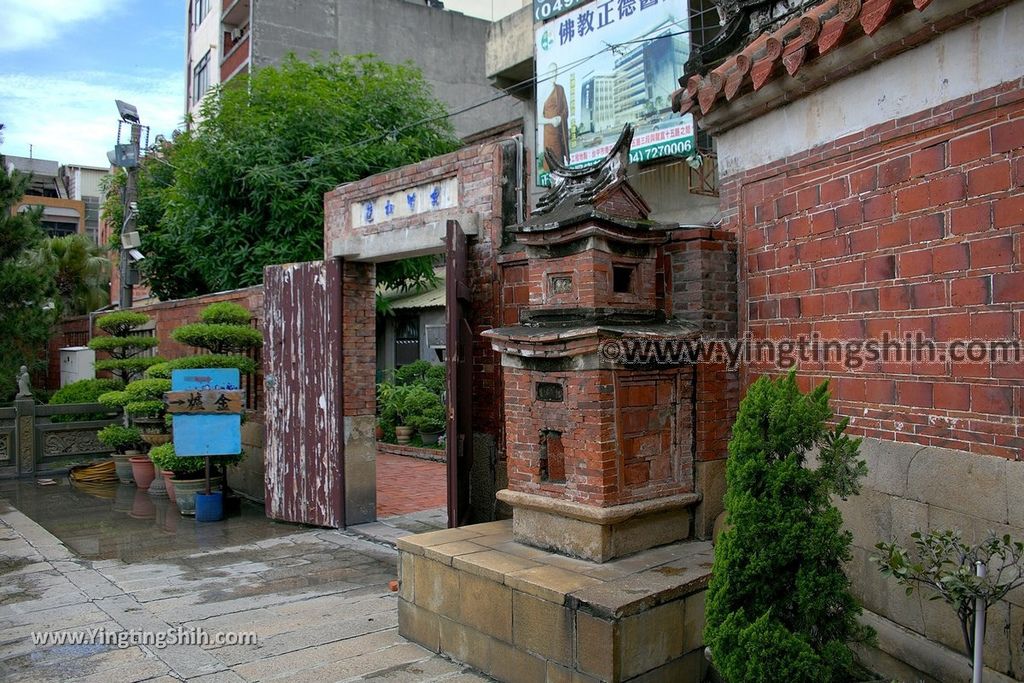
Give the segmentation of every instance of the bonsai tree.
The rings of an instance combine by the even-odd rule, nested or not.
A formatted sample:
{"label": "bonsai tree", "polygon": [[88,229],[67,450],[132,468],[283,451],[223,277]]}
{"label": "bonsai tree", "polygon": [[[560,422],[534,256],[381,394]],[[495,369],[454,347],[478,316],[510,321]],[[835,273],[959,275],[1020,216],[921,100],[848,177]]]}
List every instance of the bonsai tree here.
{"label": "bonsai tree", "polygon": [[[910,552],[895,541],[876,544],[880,554],[872,557],[884,575],[893,577],[911,595],[915,589],[927,588],[934,592],[930,599],[942,599],[953,608],[960,623],[965,653],[969,659],[973,659],[977,600],[983,601],[985,612],[992,605],[1002,600],[1011,590],[1024,585],[1024,543],[1014,541],[1007,535],[999,537],[992,531],[980,544],[965,545],[958,530],[932,531],[926,534],[916,530],[911,536],[917,557],[912,560]],[[976,575],[976,565],[979,561],[987,570],[985,578]]]}
{"label": "bonsai tree", "polygon": [[158,342],[154,335],[130,335],[130,333],[150,320],[148,315],[131,311],[119,311],[98,317],[96,324],[109,335],[95,337],[88,342],[89,348],[107,353],[111,358],[95,362],[95,366],[97,371],[109,371],[125,385],[143,373],[149,367],[164,360],[158,357],[140,356],[143,352],[156,346]]}
{"label": "bonsai tree", "polygon": [[[96,403],[100,395],[113,391],[123,390],[123,383],[118,379],[84,379],[69,384],[56,391],[49,400],[49,405],[63,405],[89,403]],[[106,417],[106,413],[84,413],[86,414],[56,415],[51,417],[51,422],[67,422],[100,420]]]}
{"label": "bonsai tree", "polygon": [[144,442],[142,439],[140,429],[133,427],[126,427],[119,425],[108,425],[97,433],[97,439],[104,445],[114,449],[115,453],[123,454],[130,450],[136,450],[144,446]]}
{"label": "bonsai tree", "polygon": [[[857,624],[860,608],[852,594],[842,566],[850,556],[851,533],[842,530],[842,517],[829,496],[848,496],[859,492],[859,480],[866,472],[866,464],[858,459],[859,441],[845,435],[846,419],[829,431],[825,423],[831,416],[827,382],[805,395],[797,387],[795,373],[778,380],[762,376],[750,388],[740,406],[729,447],[725,504],[729,525],[717,542],[712,576],[707,595],[705,642],[710,646],[713,662],[728,683],[776,681],[784,683],[850,680],[855,666],[849,642],[870,639],[872,633]],[[819,450],[817,468],[808,467],[808,454],[816,446]]]}
{"label": "bonsai tree", "polygon": [[227,302],[219,302],[206,307],[200,314],[200,322],[177,327],[172,333],[172,338],[180,343],[207,350],[215,355],[239,354],[262,345],[263,341],[261,332],[250,327],[251,312],[239,305]]}
{"label": "bonsai tree", "polygon": [[[171,390],[171,381],[164,379],[154,378],[138,379],[127,385],[123,391],[109,392],[100,396],[98,400],[105,405],[122,407],[127,415],[131,417],[135,422],[150,422],[158,419],[162,421],[166,412],[166,406],[164,402],[164,393]],[[163,425],[159,426],[148,428],[162,430]]]}
{"label": "bonsai tree", "polygon": [[406,418],[406,423],[421,433],[437,433],[445,430],[447,418],[445,406],[437,396],[431,392],[431,400],[415,405],[416,412]]}

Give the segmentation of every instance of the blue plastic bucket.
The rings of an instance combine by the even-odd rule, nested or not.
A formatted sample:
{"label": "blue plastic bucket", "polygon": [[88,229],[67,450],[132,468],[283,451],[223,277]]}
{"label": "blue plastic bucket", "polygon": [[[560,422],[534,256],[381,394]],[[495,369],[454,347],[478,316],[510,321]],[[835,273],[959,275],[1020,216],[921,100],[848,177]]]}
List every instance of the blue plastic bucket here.
{"label": "blue plastic bucket", "polygon": [[223,520],[223,493],[219,491],[214,491],[209,494],[201,493],[195,493],[195,517],[198,522],[214,522]]}

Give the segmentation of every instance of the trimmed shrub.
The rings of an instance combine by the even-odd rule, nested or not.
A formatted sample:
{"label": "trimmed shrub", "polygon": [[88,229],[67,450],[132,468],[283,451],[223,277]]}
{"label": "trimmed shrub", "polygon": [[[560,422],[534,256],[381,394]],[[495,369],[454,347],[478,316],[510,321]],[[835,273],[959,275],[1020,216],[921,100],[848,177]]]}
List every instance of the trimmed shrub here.
{"label": "trimmed shrub", "polygon": [[[857,623],[860,610],[842,566],[850,557],[851,533],[842,530],[842,517],[830,498],[833,494],[845,497],[856,493],[867,466],[858,457],[859,441],[845,436],[846,419],[829,431],[825,422],[831,418],[827,382],[805,395],[798,390],[793,372],[783,379],[763,377],[753,384],[741,404],[729,446],[725,503],[730,526],[717,541],[711,582],[707,594],[705,638],[718,671],[728,683],[797,682],[813,683],[849,680],[856,677],[854,657],[848,643],[869,640],[872,634]],[[807,467],[808,452],[818,447],[818,467]]]}
{"label": "trimmed shrub", "polygon": [[180,343],[207,350],[214,354],[226,354],[237,353],[260,346],[263,341],[262,334],[257,330],[246,326],[222,324],[193,323],[176,328],[172,333],[172,338]]}
{"label": "trimmed shrub", "polygon": [[243,326],[248,327],[252,316],[249,310],[238,304],[229,302],[220,302],[209,305],[200,312],[200,322],[210,324],[219,324]]}
{"label": "trimmed shrub", "polygon": [[128,395],[129,399],[134,401],[153,400],[163,401],[164,393],[171,390],[171,383],[168,379],[152,378],[147,378],[134,381],[126,387],[124,391]]}
{"label": "trimmed shrub", "polygon": [[142,313],[129,311],[119,311],[103,315],[96,319],[97,326],[108,334],[115,337],[124,337],[130,331],[148,322],[150,319],[148,315]]}
{"label": "trimmed shrub", "polygon": [[138,357],[123,359],[109,359],[96,361],[95,365],[96,371],[109,371],[119,375],[122,371],[130,372],[133,376],[143,374],[146,370],[154,365],[162,363],[166,360],[157,356],[151,356],[149,357]]}
{"label": "trimmed shrub", "polygon": [[239,355],[225,355],[204,354],[200,355],[184,357],[160,363],[149,368],[145,373],[148,378],[157,378],[170,379],[172,370],[179,369],[224,368],[236,368],[243,374],[251,374],[256,372],[257,368],[256,362],[247,357]]}
{"label": "trimmed shrub", "polygon": [[96,363],[96,369],[110,371],[125,384],[129,383],[133,378],[141,374],[145,369],[160,360],[140,357],[143,352],[153,348],[159,343],[154,335],[138,336],[129,336],[130,332],[149,321],[150,317],[144,314],[130,311],[121,311],[104,315],[97,319],[97,325],[111,336],[94,337],[88,343],[89,348],[109,354],[110,358],[101,360]]}
{"label": "trimmed shrub", "polygon": [[[160,469],[174,472],[175,476],[179,476],[183,478],[198,478],[194,475],[203,473],[205,469],[205,457],[182,457],[176,455],[172,442],[152,448],[149,454],[155,465]],[[211,457],[211,464],[215,466],[223,466],[237,464],[244,458],[244,453],[234,455],[218,456]]]}
{"label": "trimmed shrub", "polygon": [[[49,400],[49,405],[61,405],[91,403],[96,403],[101,395],[113,391],[120,390],[124,385],[117,379],[85,379],[67,385],[56,391]],[[98,420],[106,418],[106,413],[89,413],[73,415],[55,415],[51,417],[51,421],[57,423]]]}
{"label": "trimmed shrub", "polygon": [[94,337],[88,344],[89,348],[98,351],[114,352],[123,349],[144,350],[152,348],[158,344],[158,340],[154,337],[125,337],[102,336]]}
{"label": "trimmed shrub", "polygon": [[146,443],[142,440],[140,430],[134,427],[126,427],[119,425],[108,425],[97,433],[97,439],[103,444],[115,450],[115,452],[123,454],[127,451],[141,448]]}

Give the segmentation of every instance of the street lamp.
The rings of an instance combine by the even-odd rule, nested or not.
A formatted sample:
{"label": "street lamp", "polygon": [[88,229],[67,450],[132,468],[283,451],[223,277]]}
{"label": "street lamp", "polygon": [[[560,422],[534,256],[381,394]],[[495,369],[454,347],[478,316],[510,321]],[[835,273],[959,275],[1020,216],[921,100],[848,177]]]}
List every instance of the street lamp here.
{"label": "street lamp", "polygon": [[[115,100],[119,116],[117,139],[114,149],[108,152],[107,156],[112,166],[126,169],[127,178],[124,193],[124,222],[121,228],[121,236],[122,248],[120,253],[119,268],[121,283],[119,305],[123,311],[131,308],[133,301],[133,287],[138,281],[138,273],[133,264],[145,258],[138,249],[141,242],[136,228],[137,208],[137,171],[140,159],[141,139],[144,131],[148,143],[149,127],[141,125],[137,107],[120,100]],[[128,124],[131,128],[128,142],[121,142],[123,124]]]}

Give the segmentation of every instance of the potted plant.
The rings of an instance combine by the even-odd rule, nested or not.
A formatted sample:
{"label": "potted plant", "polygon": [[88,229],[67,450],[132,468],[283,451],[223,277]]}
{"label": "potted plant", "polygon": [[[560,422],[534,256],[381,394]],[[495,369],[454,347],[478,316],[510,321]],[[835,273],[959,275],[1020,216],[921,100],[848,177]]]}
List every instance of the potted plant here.
{"label": "potted plant", "polygon": [[115,463],[115,470],[120,481],[127,484],[133,482],[132,466],[129,460],[132,451],[137,456],[137,450],[143,442],[138,428],[112,424],[105,427],[97,433],[97,439],[104,445],[114,449],[112,456]]}
{"label": "potted plant", "polygon": [[[195,495],[205,490],[205,457],[185,457],[177,456],[172,443],[167,443],[153,448],[150,455],[161,471],[173,473],[167,481],[169,491],[173,486],[176,503],[182,515],[191,516],[195,515]],[[219,456],[211,458],[211,465],[216,467],[238,463],[243,459],[243,453],[232,456]],[[211,476],[211,490],[218,489],[223,481],[221,474]]]}
{"label": "potted plant", "polygon": [[409,417],[407,422],[418,431],[421,437],[423,445],[428,446],[436,445],[441,434],[445,431],[447,420],[446,409],[440,398],[431,392],[432,400],[419,407],[419,412]]}
{"label": "potted plant", "polygon": [[381,400],[382,419],[394,421],[397,444],[408,444],[416,427],[411,420],[416,416],[421,415],[432,405],[439,402],[438,396],[425,387],[419,384],[398,386],[388,383],[382,383],[379,388],[379,393]]}

